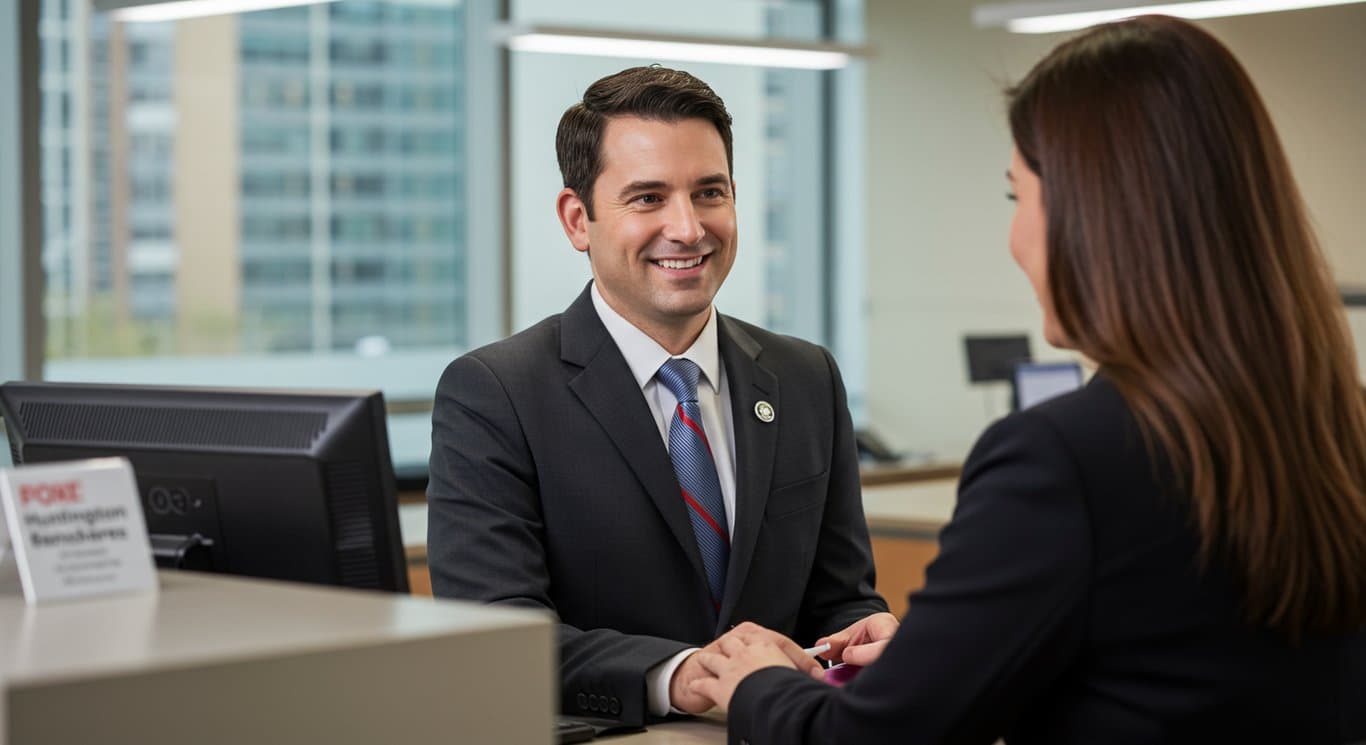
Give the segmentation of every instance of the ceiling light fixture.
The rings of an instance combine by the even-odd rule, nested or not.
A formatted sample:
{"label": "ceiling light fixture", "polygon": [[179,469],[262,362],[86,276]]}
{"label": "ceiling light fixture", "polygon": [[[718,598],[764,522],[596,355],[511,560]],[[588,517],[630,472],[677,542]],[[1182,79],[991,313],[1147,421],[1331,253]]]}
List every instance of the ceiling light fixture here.
{"label": "ceiling light fixture", "polygon": [[331,2],[337,0],[176,0],[169,2],[130,2],[126,0],[96,0],[95,5],[97,9],[109,11],[113,20],[123,22],[164,22],[218,15],[233,14]]}
{"label": "ceiling light fixture", "polygon": [[693,62],[703,62],[768,67],[827,70],[845,67],[855,57],[864,56],[864,51],[857,48],[827,44],[664,35],[552,27],[503,28],[504,44],[513,51]]}
{"label": "ceiling light fixture", "polygon": [[1003,27],[1012,32],[1023,33],[1048,33],[1073,30],[1144,14],[1161,14],[1191,19],[1200,19],[1276,12],[1359,3],[1366,0],[1201,0],[1182,2],[1158,0],[1151,2],[1136,2],[1132,0],[1093,1],[1089,2],[1064,1],[996,4],[975,7],[973,14],[974,24],[980,27]]}

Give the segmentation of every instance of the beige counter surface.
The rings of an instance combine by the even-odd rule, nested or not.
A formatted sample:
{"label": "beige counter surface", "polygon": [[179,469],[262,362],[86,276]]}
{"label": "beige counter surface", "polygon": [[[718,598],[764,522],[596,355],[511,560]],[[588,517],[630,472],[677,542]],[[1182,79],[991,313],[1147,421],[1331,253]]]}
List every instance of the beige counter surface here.
{"label": "beige counter surface", "polygon": [[21,595],[0,595],[0,679],[6,684],[45,684],[152,669],[229,663],[242,658],[331,651],[379,642],[397,643],[455,632],[476,633],[511,627],[536,627],[549,623],[529,613],[473,604],[439,603],[420,598],[192,573],[160,572],[161,592],[114,595],[35,606],[26,605]]}
{"label": "beige counter surface", "polygon": [[891,484],[863,488],[863,499],[865,515],[871,532],[875,535],[904,535],[908,537],[934,539],[941,528],[951,519],[957,496],[957,478],[920,482]]}
{"label": "beige counter surface", "polygon": [[665,723],[651,726],[644,732],[629,735],[600,738],[590,742],[605,745],[724,745],[728,739],[724,714],[714,711],[692,719]]}
{"label": "beige counter surface", "polygon": [[159,593],[124,594],[28,607],[19,594],[0,594],[0,744],[143,743],[165,740],[212,744],[325,742],[334,745],[386,742],[449,742],[454,732],[461,743],[548,743],[554,714],[554,629],[547,614],[398,595],[186,573],[161,572]]}

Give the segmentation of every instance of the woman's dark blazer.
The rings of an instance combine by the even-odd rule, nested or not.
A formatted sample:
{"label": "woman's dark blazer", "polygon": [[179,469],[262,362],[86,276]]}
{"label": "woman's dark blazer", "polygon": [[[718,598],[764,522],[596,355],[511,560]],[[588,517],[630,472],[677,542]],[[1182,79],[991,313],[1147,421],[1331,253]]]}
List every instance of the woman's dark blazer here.
{"label": "woman's dark blazer", "polygon": [[833,689],[784,668],[761,669],[741,682],[730,705],[731,742],[909,744],[975,743],[1124,745],[1130,743],[1355,743],[1366,740],[1366,636],[1311,637],[1296,648],[1275,634],[1251,629],[1240,620],[1240,592],[1231,575],[1220,568],[1198,571],[1198,537],[1182,497],[1162,492],[1133,416],[1115,387],[1101,374],[1083,389],[998,421],[980,438],[965,465],[955,515],[940,535],[940,555],[928,569],[926,588],[912,595],[908,615],[881,658],[844,689]]}

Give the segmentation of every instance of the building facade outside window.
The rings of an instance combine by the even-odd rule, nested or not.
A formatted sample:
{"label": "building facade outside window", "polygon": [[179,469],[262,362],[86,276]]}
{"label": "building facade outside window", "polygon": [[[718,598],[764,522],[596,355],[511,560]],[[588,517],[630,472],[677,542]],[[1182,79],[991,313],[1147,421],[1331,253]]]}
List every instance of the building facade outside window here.
{"label": "building facade outside window", "polygon": [[[42,265],[46,276],[44,377],[55,380],[325,388],[381,388],[391,402],[415,403],[390,419],[391,439],[400,472],[421,472],[428,452],[429,415],[420,410],[452,357],[562,309],[587,279],[587,263],[565,243],[551,209],[558,182],[552,135],[560,113],[595,78],[639,61],[509,53],[506,91],[496,65],[494,3],[483,0],[350,0],[174,22],[121,23],[82,0],[41,0]],[[830,284],[822,279],[829,259],[828,73],[678,63],[714,85],[736,115],[742,258],[719,303],[724,313],[832,345]],[[605,0],[577,3],[521,0],[509,4],[510,21],[763,38],[822,39],[831,14],[816,0],[721,2],[683,22],[649,6]],[[504,96],[511,115],[501,123]]]}

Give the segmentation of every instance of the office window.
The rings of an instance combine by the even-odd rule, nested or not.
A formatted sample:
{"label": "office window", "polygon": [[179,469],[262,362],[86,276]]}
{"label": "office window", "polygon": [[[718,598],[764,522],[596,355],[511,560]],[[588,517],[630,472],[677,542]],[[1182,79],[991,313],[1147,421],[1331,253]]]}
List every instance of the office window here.
{"label": "office window", "polygon": [[[489,45],[488,19],[471,19],[464,3],[423,0],[359,0],[161,23],[120,22],[82,2],[43,3],[41,26],[44,267],[47,275],[45,376],[52,379],[203,384],[382,388],[392,401],[428,399],[445,362],[474,344],[497,336],[491,308],[471,312],[469,284],[497,285],[497,274],[469,275],[463,180],[470,177],[462,102],[475,90],[489,91],[491,79],[470,80],[466,53],[470,44]],[[426,464],[426,415],[393,421],[395,460],[404,468]],[[433,271],[410,270],[425,261]]]}
{"label": "office window", "polygon": [[[827,312],[831,299],[824,283],[828,189],[824,160],[826,103],[825,72],[728,65],[519,52],[512,54],[513,218],[520,231],[514,249],[515,277],[528,280],[514,283],[515,326],[522,327],[561,309],[579,291],[589,275],[586,259],[568,247],[548,201],[562,184],[553,155],[554,131],[560,115],[594,79],[632,65],[659,63],[689,71],[710,84],[725,101],[733,119],[739,250],[736,263],[717,300],[720,310],[774,330],[829,344]],[[514,21],[521,23],[713,37],[818,41],[825,37],[825,3],[814,0],[758,1],[705,0],[692,4],[684,17],[675,8],[609,0],[565,4],[551,0],[521,0],[514,4]]]}
{"label": "office window", "polygon": [[[496,3],[449,0],[352,0],[167,23],[120,23],[83,0],[42,3],[41,177],[46,377],[53,380],[357,388],[376,387],[414,413],[391,417],[391,439],[401,471],[426,465],[430,416],[420,410],[450,358],[562,309],[588,278],[587,263],[567,246],[549,203],[560,184],[552,145],[559,114],[596,78],[638,61],[513,53],[504,90],[492,34]],[[834,201],[828,168],[829,73],[670,62],[714,84],[736,117],[736,170],[740,199],[740,257],[720,300],[722,310],[776,329],[832,345],[827,267],[843,260],[827,238]],[[513,0],[508,21],[687,34],[818,40],[826,37],[831,5],[861,5],[858,0],[706,0],[687,14],[619,0]],[[854,397],[859,383],[841,357]]]}

